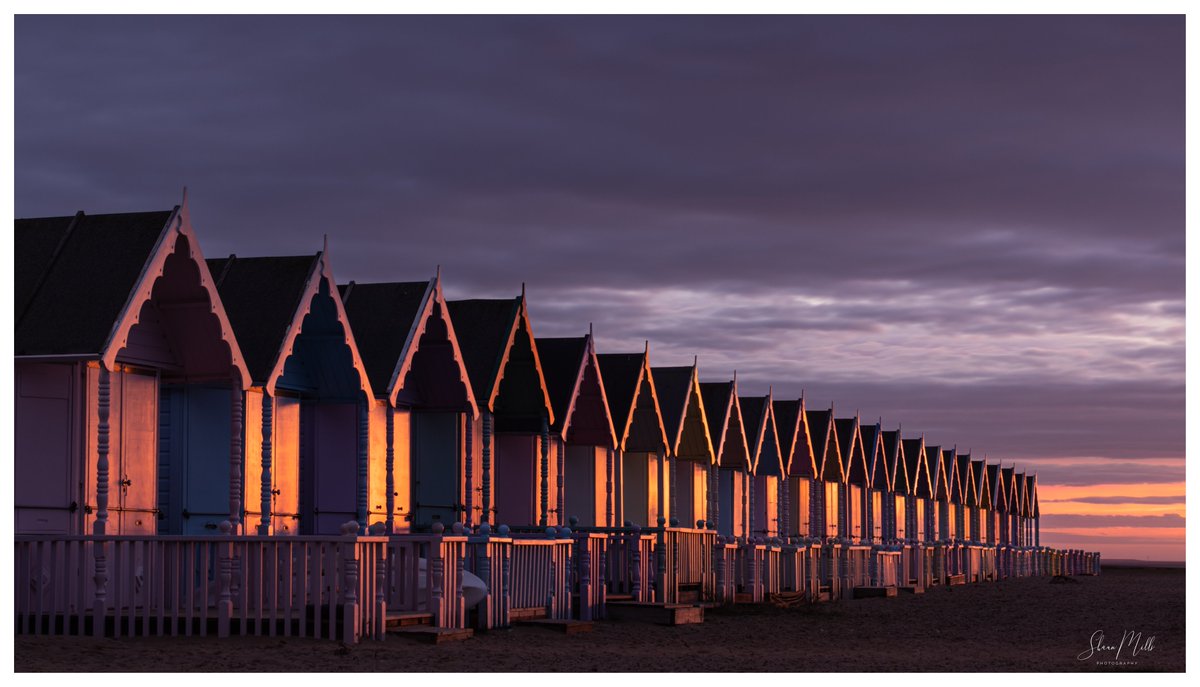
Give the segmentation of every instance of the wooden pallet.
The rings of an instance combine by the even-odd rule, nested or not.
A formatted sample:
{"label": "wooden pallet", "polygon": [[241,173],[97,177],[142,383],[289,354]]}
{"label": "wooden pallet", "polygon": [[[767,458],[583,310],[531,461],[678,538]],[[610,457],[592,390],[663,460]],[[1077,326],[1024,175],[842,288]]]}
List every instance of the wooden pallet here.
{"label": "wooden pallet", "polygon": [[412,625],[404,627],[389,628],[389,634],[406,637],[427,643],[440,644],[467,639],[473,637],[473,630],[469,628],[438,628],[427,625]]}

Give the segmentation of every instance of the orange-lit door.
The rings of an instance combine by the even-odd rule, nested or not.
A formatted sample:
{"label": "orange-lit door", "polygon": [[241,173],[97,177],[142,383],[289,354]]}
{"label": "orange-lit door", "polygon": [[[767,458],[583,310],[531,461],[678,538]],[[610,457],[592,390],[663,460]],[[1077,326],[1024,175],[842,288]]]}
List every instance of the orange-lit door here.
{"label": "orange-lit door", "polygon": [[275,399],[273,423],[272,492],[271,496],[272,510],[272,529],[275,534],[298,534],[299,528],[300,404],[300,398],[280,396]]}
{"label": "orange-lit door", "polygon": [[121,422],[121,442],[115,474],[119,487],[120,533],[125,535],[152,534],[156,532],[157,466],[158,380],[154,373],[131,372],[127,370],[119,377],[122,385]]}

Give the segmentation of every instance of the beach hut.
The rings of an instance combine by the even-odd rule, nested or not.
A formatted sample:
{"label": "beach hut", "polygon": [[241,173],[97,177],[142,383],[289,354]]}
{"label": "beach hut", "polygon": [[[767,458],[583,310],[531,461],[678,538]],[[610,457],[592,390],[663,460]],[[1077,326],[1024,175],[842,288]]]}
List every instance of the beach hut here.
{"label": "beach hut", "polygon": [[364,530],[367,525],[369,421],[373,393],[331,271],[325,250],[311,255],[279,257],[227,257],[207,261],[245,356],[252,381],[245,406],[246,524],[260,534],[336,534],[345,522],[355,520]]}
{"label": "beach hut", "polygon": [[[509,299],[448,300],[448,310],[466,365],[471,388],[479,409],[479,419],[470,430],[471,444],[464,470],[472,491],[480,494],[479,522],[546,527],[556,506],[557,490],[549,489],[557,480],[557,462],[551,455],[550,428],[555,419],[531,325],[523,286],[521,296]],[[452,514],[461,507],[460,503],[430,504]],[[413,504],[417,508],[426,508],[425,504]]]}
{"label": "beach hut", "polygon": [[864,518],[863,539],[864,543],[877,544],[883,542],[884,496],[890,492],[891,476],[880,422],[870,425],[860,425],[860,433],[866,464],[866,469],[862,497]]}
{"label": "beach hut", "polygon": [[644,352],[631,354],[598,354],[598,359],[605,392],[616,432],[619,459],[615,467],[614,516],[618,522],[627,522],[643,527],[658,527],[660,517],[667,523],[670,518],[669,468],[668,441],[652,372],[649,364],[648,343]]}
{"label": "beach hut", "polygon": [[710,491],[712,518],[720,535],[727,537],[748,537],[748,500],[742,497],[746,494],[746,471],[749,464],[749,450],[737,393],[736,378],[728,382],[701,382],[700,387],[715,452],[715,473]]}
{"label": "beach hut", "polygon": [[559,473],[561,480],[560,511],[567,519],[574,517],[579,525],[590,527],[610,527],[615,525],[613,514],[613,488],[614,452],[617,447],[617,439],[604,390],[592,334],[583,337],[561,338],[537,337],[536,343],[556,420],[551,427],[556,453],[560,460]]}
{"label": "beach hut", "polygon": [[1008,490],[1002,467],[998,464],[988,464],[987,469],[989,476],[991,510],[988,526],[990,540],[996,548],[997,577],[1007,576],[1007,559],[1008,549],[1007,514]]}
{"label": "beach hut", "polygon": [[681,526],[704,528],[706,522],[710,521],[708,488],[715,453],[700,388],[696,361],[690,367],[652,367],[654,383],[658,396],[667,437],[672,471],[671,487],[673,516]]}
{"label": "beach hut", "polygon": [[988,525],[990,512],[990,502],[989,483],[985,468],[985,460],[970,460],[972,483],[974,487],[972,500],[974,509],[973,518],[974,523],[972,541],[978,544],[990,544],[987,525]]}
{"label": "beach hut", "polygon": [[[931,448],[926,446],[923,437],[915,440],[905,440],[905,451],[911,492],[907,505],[908,509],[906,515],[908,540],[918,543],[926,543],[930,541],[927,526],[928,504],[933,498],[932,484],[929,463]],[[932,450],[936,455],[936,446]]]}
{"label": "beach hut", "polygon": [[202,523],[227,520],[241,524],[242,395],[250,376],[225,309],[196,239],[185,198],[183,205],[163,212],[86,215],[16,220],[14,236],[14,374],[15,400],[13,489],[16,534],[110,534],[139,535],[181,531],[185,512],[197,511],[189,529],[205,532]]}
{"label": "beach hut", "polygon": [[773,538],[780,535],[779,525],[781,521],[779,491],[785,468],[779,446],[778,432],[773,412],[773,402],[772,393],[764,397],[742,397],[738,399],[750,444],[750,478],[749,501],[751,536]]}
{"label": "beach hut", "polygon": [[868,473],[859,417],[834,420],[839,444],[842,449],[845,461],[845,475],[841,487],[841,519],[844,525],[840,530],[840,535],[855,544],[860,543],[864,536],[865,509],[863,499],[868,490]]}
{"label": "beach hut", "polygon": [[932,493],[929,523],[932,528],[931,539],[938,542],[948,542],[954,537],[955,527],[955,515],[953,510],[950,506],[950,497],[951,489],[948,475],[950,466],[942,462],[940,451],[934,450],[928,454]]}
{"label": "beach hut", "polygon": [[970,454],[956,454],[956,471],[960,484],[961,511],[963,516],[962,537],[966,543],[978,543],[978,502],[977,483],[974,476]]}
{"label": "beach hut", "polygon": [[809,504],[811,491],[811,482],[817,474],[811,439],[805,416],[803,395],[800,399],[792,401],[773,401],[773,408],[785,470],[786,479],[781,486],[781,534],[786,538],[811,536]]}
{"label": "beach hut", "polygon": [[465,364],[443,294],[440,275],[428,281],[381,283],[351,283],[339,286],[340,295],[375,396],[370,409],[368,521],[382,524],[389,534],[429,528],[434,521],[475,523],[480,511],[466,458],[472,436],[467,432],[478,415]]}
{"label": "beach hut", "polygon": [[1036,473],[1030,478],[1030,497],[1032,504],[1030,508],[1030,517],[1032,520],[1032,542],[1033,546],[1040,546],[1040,510],[1038,504],[1037,481]]}
{"label": "beach hut", "polygon": [[904,516],[907,506],[907,500],[912,493],[905,449],[906,441],[902,439],[901,428],[894,431],[884,431],[881,436],[885,457],[890,471],[883,503],[883,538],[886,543],[893,544],[906,538],[907,532]]}
{"label": "beach hut", "polygon": [[814,452],[817,464],[817,476],[812,489],[812,497],[815,527],[815,536],[819,538],[837,538],[841,530],[839,520],[841,511],[838,499],[840,487],[844,480],[842,456],[834,422],[832,405],[829,410],[806,410],[806,420],[812,433]]}

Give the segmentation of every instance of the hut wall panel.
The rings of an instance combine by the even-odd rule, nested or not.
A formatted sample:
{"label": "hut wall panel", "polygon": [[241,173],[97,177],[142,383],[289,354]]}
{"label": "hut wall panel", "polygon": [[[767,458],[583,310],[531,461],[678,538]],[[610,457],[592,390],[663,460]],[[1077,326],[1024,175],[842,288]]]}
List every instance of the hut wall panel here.
{"label": "hut wall panel", "polygon": [[410,414],[411,482],[413,526],[422,529],[428,528],[436,521],[447,527],[458,519],[457,504],[461,502],[458,491],[459,477],[459,458],[458,413],[417,412]]}
{"label": "hut wall panel", "polygon": [[910,535],[911,537],[922,541],[926,541],[925,512],[925,500],[921,498],[916,498],[915,502],[913,527],[916,529]]}
{"label": "hut wall panel", "polygon": [[793,476],[788,478],[789,490],[790,490],[789,501],[790,514],[789,519],[793,532],[786,534],[793,535],[808,536],[812,535],[810,519],[810,483],[808,478]]}
{"label": "hut wall panel", "polygon": [[677,517],[681,527],[694,527],[697,520],[705,519],[706,515],[707,491],[707,471],[704,463],[686,460],[680,460],[677,470],[678,489],[677,504],[679,511]]}
{"label": "hut wall panel", "polygon": [[719,469],[718,474],[718,486],[719,516],[718,531],[725,536],[745,536],[745,513],[742,507],[745,487],[742,471],[726,469]]}
{"label": "hut wall panel", "polygon": [[755,524],[754,536],[778,536],[778,478],[770,475],[755,475],[751,480],[754,491],[755,512],[752,519]]}
{"label": "hut wall panel", "polygon": [[[182,477],[183,483],[177,487],[173,484],[170,490],[172,494],[182,494],[182,500],[179,507],[188,511],[190,517],[181,519],[181,534],[217,534],[219,523],[229,517],[229,501],[230,389],[215,387],[185,386],[179,388],[177,396],[182,400],[182,407],[175,405],[180,412],[172,414],[172,435],[182,437],[182,442],[172,444],[182,448],[181,452],[170,456],[172,482]],[[169,516],[178,511],[172,504]]]}
{"label": "hut wall panel", "polygon": [[410,411],[398,410],[394,413],[393,422],[394,461],[393,469],[394,505],[394,518],[397,529],[404,532],[411,524],[413,491],[412,482],[412,417]]}
{"label": "hut wall panel", "polygon": [[17,393],[15,431],[14,497],[16,509],[16,534],[48,533],[69,534],[75,519],[70,512],[70,503],[79,501],[75,478],[77,454],[74,447],[78,436],[73,411],[76,389],[74,372],[79,368],[73,364],[34,364],[18,363],[15,368]]}
{"label": "hut wall panel", "polygon": [[883,536],[883,521],[884,517],[883,508],[883,502],[884,494],[881,490],[875,489],[871,489],[870,494],[872,505],[871,511],[873,515],[871,527],[871,534],[875,542],[881,541]]}
{"label": "hut wall panel", "polygon": [[896,531],[894,536],[898,539],[903,539],[908,537],[907,520],[905,516],[907,512],[906,505],[907,497],[898,494],[894,496],[895,500],[894,518]]}
{"label": "hut wall panel", "polygon": [[497,510],[497,522],[512,525],[538,525],[538,514],[535,509],[537,496],[538,483],[539,436],[527,434],[503,434],[496,436],[496,452],[494,469],[496,487],[494,497]]}
{"label": "hut wall panel", "polygon": [[658,472],[658,460],[655,454],[640,452],[625,452],[622,456],[623,482],[622,487],[622,497],[625,520],[641,526],[657,526],[659,497]]}
{"label": "hut wall panel", "polygon": [[276,398],[273,419],[272,491],[277,493],[272,494],[272,530],[277,534],[298,534],[300,530],[301,499],[300,486],[301,454],[301,400],[294,397],[281,396]]}
{"label": "hut wall panel", "polygon": [[846,506],[848,514],[848,532],[850,537],[859,541],[864,536],[863,527],[864,521],[862,487],[854,485],[848,485],[848,502]]}
{"label": "hut wall panel", "polygon": [[245,516],[244,521],[246,534],[255,534],[261,518],[262,429],[262,389],[253,387],[245,393],[244,408],[243,443],[244,451],[243,487]]}

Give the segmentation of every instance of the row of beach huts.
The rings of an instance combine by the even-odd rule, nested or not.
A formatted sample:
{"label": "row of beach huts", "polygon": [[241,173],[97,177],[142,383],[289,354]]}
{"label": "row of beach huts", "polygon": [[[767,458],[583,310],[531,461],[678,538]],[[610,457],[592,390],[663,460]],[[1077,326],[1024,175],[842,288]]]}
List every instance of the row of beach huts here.
{"label": "row of beach huts", "polygon": [[23,633],[116,635],[273,634],[360,640],[402,631],[441,640],[526,621],[577,629],[599,619],[641,618],[669,623],[699,622],[711,604],[809,602],[923,592],[930,587],[1020,576],[1100,573],[1099,554],[1041,546],[1036,476],[986,461],[796,399],[741,395],[736,380],[701,381],[697,365],[652,367],[649,352],[597,353],[591,331],[574,338],[535,338],[523,294],[509,299],[446,301],[440,281],[337,284],[327,256],[203,258],[185,202],[169,211],[16,220],[15,233],[15,404],[16,630]]}

